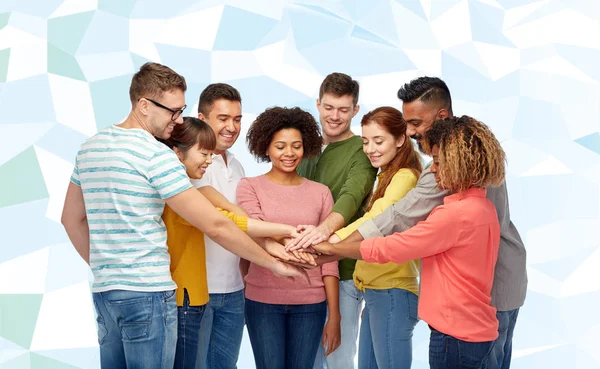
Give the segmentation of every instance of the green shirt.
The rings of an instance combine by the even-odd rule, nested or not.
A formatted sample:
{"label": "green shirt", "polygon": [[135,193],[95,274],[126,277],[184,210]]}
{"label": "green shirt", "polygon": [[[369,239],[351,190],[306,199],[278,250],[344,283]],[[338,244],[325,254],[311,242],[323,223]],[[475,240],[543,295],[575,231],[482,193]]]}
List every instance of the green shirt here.
{"label": "green shirt", "polygon": [[[320,155],[310,159],[306,159],[298,166],[297,171],[301,176],[325,185],[330,189],[335,203],[332,211],[343,216],[345,226],[362,216],[363,203],[367,201],[376,177],[376,169],[371,166],[370,162],[362,150],[362,139],[357,135],[343,141],[330,143]],[[344,259],[339,262],[340,280],[352,280],[356,260],[350,259]]]}

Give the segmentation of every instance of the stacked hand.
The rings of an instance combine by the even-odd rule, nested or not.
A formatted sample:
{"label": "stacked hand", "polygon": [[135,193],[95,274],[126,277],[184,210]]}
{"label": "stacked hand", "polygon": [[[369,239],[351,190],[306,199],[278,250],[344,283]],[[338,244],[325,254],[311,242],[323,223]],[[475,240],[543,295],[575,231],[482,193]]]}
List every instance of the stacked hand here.
{"label": "stacked hand", "polygon": [[304,268],[313,268],[317,266],[316,259],[315,261],[316,255],[313,254],[304,250],[286,251],[284,246],[276,242],[268,242],[265,247],[265,250],[271,255],[277,259],[286,263]]}
{"label": "stacked hand", "polygon": [[320,243],[324,241],[328,240],[330,232],[322,226],[316,227],[312,225],[299,225],[297,228],[298,236],[293,239],[286,246],[286,250],[290,251],[293,250],[306,249],[312,246]]}

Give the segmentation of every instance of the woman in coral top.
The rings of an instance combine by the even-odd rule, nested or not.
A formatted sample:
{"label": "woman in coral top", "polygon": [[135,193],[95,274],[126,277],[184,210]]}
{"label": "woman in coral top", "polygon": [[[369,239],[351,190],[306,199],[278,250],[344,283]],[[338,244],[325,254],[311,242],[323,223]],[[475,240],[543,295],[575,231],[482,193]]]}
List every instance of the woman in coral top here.
{"label": "woman in coral top", "polygon": [[491,304],[491,291],[500,238],[500,229],[494,205],[486,198],[486,187],[500,184],[504,178],[505,168],[505,155],[498,141],[486,126],[472,118],[465,116],[436,121],[426,135],[425,149],[434,156],[431,170],[435,175],[438,186],[453,193],[444,199],[444,204],[434,209],[426,219],[405,232],[342,245],[325,243],[314,247],[318,252],[339,257],[353,257],[381,263],[392,261],[400,263],[422,257],[421,286],[419,304],[419,317],[429,324],[431,331],[429,357],[430,367],[434,369],[475,368],[486,368],[492,346],[498,334],[498,323],[495,309]]}
{"label": "woman in coral top", "polygon": [[[196,368],[197,358],[200,325],[206,305],[209,300],[205,256],[204,233],[190,224],[166,205],[162,219],[167,229],[167,244],[171,259],[170,271],[177,286],[176,296],[178,308],[178,334],[174,368]],[[207,123],[192,117],[185,117],[183,123],[175,125],[170,138],[162,142],[173,149],[186,169],[187,175],[193,179],[200,179],[210,164],[212,153],[216,145],[216,139],[213,131]],[[198,190],[225,215],[231,219],[252,237],[296,236],[295,227],[283,224],[270,223],[247,218],[246,213],[240,208],[232,204],[212,187],[208,186]]]}
{"label": "woman in coral top", "polygon": [[[322,333],[326,338],[329,354],[340,345],[340,322],[338,300],[338,268],[336,261],[306,271],[311,282],[276,278],[266,269],[252,263],[245,278],[246,284],[246,322],[257,369],[303,369],[312,368]],[[260,161],[272,162],[271,169],[266,174],[256,177],[242,179],[237,188],[237,203],[253,218],[293,225],[303,224],[318,225],[328,216],[333,205],[332,195],[327,187],[299,176],[296,169],[303,157],[319,154],[322,144],[322,139],[316,122],[311,114],[298,108],[292,109],[273,107],[260,114],[249,129],[247,136],[249,151]],[[324,327],[328,307],[330,312],[329,320]],[[283,246],[279,245],[284,254]]]}

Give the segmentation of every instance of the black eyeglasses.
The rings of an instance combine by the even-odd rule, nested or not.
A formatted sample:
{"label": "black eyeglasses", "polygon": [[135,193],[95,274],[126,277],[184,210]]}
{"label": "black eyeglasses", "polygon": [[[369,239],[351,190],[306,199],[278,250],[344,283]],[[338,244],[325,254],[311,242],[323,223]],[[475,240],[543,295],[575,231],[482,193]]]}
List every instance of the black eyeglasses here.
{"label": "black eyeglasses", "polygon": [[174,121],[178,119],[182,114],[185,109],[186,109],[187,105],[184,105],[182,108],[175,110],[165,106],[153,100],[148,98],[143,98],[149,101],[155,105],[168,111],[172,113],[171,120]]}

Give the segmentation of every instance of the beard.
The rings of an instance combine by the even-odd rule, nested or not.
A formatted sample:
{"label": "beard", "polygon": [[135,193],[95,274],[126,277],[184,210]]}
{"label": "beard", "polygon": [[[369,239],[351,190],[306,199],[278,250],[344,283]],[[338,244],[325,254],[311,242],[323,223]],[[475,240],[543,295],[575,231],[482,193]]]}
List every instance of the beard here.
{"label": "beard", "polygon": [[419,134],[415,134],[409,137],[415,141],[420,152],[424,154],[427,154],[424,149],[421,143],[422,137],[423,136]]}

